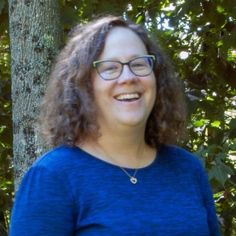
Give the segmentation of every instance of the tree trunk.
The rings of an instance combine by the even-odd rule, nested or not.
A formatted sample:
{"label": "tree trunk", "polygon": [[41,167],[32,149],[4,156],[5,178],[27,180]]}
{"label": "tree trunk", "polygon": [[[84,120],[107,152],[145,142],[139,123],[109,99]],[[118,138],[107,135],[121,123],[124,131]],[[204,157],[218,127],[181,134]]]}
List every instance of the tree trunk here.
{"label": "tree trunk", "polygon": [[45,87],[52,62],[61,42],[61,36],[59,10],[59,1],[55,0],[9,0],[9,27],[11,50],[12,101],[13,117],[13,146],[15,178],[15,189],[17,189],[22,176],[35,159],[45,150],[42,140],[40,140],[36,126],[36,122],[39,111],[39,106]]}

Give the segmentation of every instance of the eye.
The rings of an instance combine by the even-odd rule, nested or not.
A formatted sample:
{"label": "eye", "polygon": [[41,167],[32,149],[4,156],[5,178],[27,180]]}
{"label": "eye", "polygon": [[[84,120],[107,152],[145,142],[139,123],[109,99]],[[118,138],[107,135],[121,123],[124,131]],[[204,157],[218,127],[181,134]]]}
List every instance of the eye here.
{"label": "eye", "polygon": [[99,67],[99,71],[102,73],[112,73],[118,71],[120,69],[120,65],[118,63],[112,62],[104,62],[100,64]]}
{"label": "eye", "polygon": [[134,59],[131,63],[131,66],[132,68],[137,70],[138,69],[144,69],[150,67],[148,60],[149,59],[143,58],[136,58],[138,59]]}
{"label": "eye", "polygon": [[118,66],[116,65],[108,65],[110,66],[105,66],[103,69],[103,71],[108,71],[106,72],[117,70],[118,68]]}
{"label": "eye", "polygon": [[130,65],[132,65],[132,67],[143,67],[147,66],[147,63],[143,62],[134,62]]}

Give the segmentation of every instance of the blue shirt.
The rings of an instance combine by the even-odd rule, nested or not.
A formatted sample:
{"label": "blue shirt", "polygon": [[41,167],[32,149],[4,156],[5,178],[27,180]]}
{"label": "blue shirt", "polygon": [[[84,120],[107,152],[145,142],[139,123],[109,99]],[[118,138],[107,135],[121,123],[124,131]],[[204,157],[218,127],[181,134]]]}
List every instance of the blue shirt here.
{"label": "blue shirt", "polygon": [[[61,146],[49,152],[39,159],[30,169],[24,177],[16,197],[11,219],[10,236],[50,236],[125,235],[190,236],[216,236],[220,235],[211,191],[205,171],[197,158],[183,149],[173,146],[162,146],[158,152],[156,159],[148,166],[138,170],[137,174],[138,184],[132,184],[126,174],[117,166],[98,159],[77,147],[71,147]],[[133,174],[134,169],[126,169],[129,173]]]}

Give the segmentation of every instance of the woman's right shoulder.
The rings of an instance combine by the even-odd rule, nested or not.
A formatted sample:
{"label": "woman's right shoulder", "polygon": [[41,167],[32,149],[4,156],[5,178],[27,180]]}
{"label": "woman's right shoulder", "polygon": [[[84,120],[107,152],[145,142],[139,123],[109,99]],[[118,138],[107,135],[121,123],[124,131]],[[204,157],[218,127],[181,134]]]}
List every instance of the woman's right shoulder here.
{"label": "woman's right shoulder", "polygon": [[31,167],[32,168],[45,168],[49,170],[58,169],[62,170],[65,169],[69,168],[75,165],[79,165],[82,160],[84,159],[83,156],[85,155],[82,150],[76,147],[67,146],[63,145],[64,146],[59,146],[52,149],[47,152],[41,156],[35,161]]}

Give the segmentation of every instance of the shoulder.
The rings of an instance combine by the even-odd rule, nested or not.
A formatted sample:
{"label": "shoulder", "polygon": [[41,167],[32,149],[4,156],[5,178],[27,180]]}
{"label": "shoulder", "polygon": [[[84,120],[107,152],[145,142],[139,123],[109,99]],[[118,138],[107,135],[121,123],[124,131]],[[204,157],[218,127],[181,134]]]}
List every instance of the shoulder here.
{"label": "shoulder", "polygon": [[[36,186],[36,185],[40,188],[44,189],[53,186],[66,186],[70,183],[74,176],[80,172],[84,169],[83,164],[88,160],[82,150],[76,147],[64,146],[61,146],[54,148],[47,152],[37,159],[24,175],[21,184],[21,188],[26,187],[32,186]],[[41,185],[45,185],[44,187]]]}
{"label": "shoulder", "polygon": [[195,169],[196,171],[200,170],[204,170],[203,165],[199,158],[195,155],[187,150],[181,147],[172,145],[163,145],[160,149],[160,154],[163,160],[164,161],[168,162],[168,163],[179,167],[180,168],[184,168],[185,170],[190,169]]}
{"label": "shoulder", "polygon": [[186,180],[191,184],[195,183],[203,192],[207,190],[209,192],[207,189],[209,189],[209,185],[208,176],[206,170],[203,165],[202,161],[196,156],[192,153],[183,148],[176,146],[172,146],[166,145],[161,147],[160,154],[162,166],[166,169],[171,173],[174,173],[174,175],[176,179],[181,178]]}
{"label": "shoulder", "polygon": [[175,158],[174,159],[178,157],[180,159],[184,161],[184,160],[188,160],[188,162],[190,158],[193,161],[199,160],[198,159],[194,154],[187,150],[179,146],[171,145],[162,145],[160,149],[161,154],[167,156],[165,157],[173,158]]}
{"label": "shoulder", "polygon": [[59,146],[57,147],[52,149],[47,152],[37,159],[33,164],[31,168],[36,169],[48,169],[46,170],[51,171],[60,170],[61,171],[69,169],[76,165],[79,165],[83,158],[85,154],[80,149],[76,147],[64,146]]}

